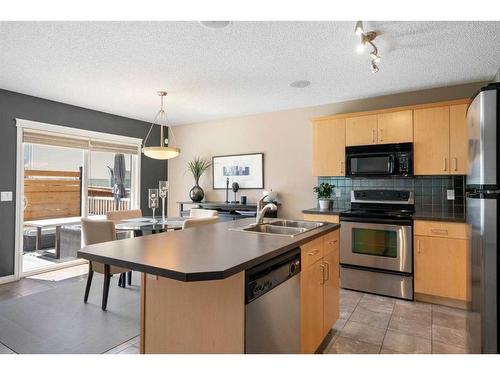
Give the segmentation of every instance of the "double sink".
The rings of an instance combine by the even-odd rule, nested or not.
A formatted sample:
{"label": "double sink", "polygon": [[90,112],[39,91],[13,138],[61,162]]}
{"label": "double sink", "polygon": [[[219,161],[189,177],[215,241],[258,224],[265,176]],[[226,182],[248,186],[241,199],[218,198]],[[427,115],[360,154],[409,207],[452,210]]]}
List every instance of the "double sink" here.
{"label": "double sink", "polygon": [[260,224],[253,224],[242,227],[236,228],[231,228],[231,230],[250,232],[272,235],[277,235],[294,237],[295,236],[320,227],[325,224],[320,222],[315,222],[292,220],[274,220],[276,221],[271,221]]}

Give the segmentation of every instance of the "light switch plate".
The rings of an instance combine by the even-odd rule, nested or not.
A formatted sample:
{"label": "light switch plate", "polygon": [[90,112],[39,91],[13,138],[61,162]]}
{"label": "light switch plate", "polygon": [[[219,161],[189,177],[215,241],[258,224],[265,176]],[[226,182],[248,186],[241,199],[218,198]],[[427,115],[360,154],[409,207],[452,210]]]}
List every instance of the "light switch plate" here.
{"label": "light switch plate", "polygon": [[341,197],[341,189],[339,188],[334,188],[334,193],[335,197]]}
{"label": "light switch plate", "polygon": [[452,189],[448,189],[447,192],[447,200],[454,200],[455,198],[455,191]]}
{"label": "light switch plate", "polygon": [[2,191],[0,194],[0,201],[12,201],[12,192],[10,191]]}

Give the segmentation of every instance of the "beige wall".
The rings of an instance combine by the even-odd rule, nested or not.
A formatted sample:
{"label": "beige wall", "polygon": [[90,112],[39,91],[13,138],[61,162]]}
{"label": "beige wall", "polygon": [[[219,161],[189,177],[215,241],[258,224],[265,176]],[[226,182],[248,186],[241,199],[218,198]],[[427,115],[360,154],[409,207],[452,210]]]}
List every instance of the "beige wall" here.
{"label": "beige wall", "polygon": [[[197,156],[209,159],[216,155],[264,152],[264,177],[265,189],[272,189],[279,193],[279,199],[282,204],[280,217],[301,218],[301,210],[316,206],[316,200],[312,190],[318,179],[311,174],[311,138],[310,119],[318,116],[377,109],[470,97],[483,83],[472,83],[462,85],[445,87],[331,104],[248,116],[198,124],[180,126],[173,129],[176,141],[181,149],[180,156],[169,161],[168,175],[170,183],[169,204],[169,215],[178,215],[178,207],[176,202],[189,200],[189,190],[194,184],[192,176],[185,172],[188,161]],[[205,191],[205,199],[211,201],[225,201],[225,194],[223,190],[212,190],[211,169],[200,179],[200,184]],[[262,190],[242,190],[243,194],[248,196],[251,203],[262,195]],[[234,194],[230,191],[231,199]]]}

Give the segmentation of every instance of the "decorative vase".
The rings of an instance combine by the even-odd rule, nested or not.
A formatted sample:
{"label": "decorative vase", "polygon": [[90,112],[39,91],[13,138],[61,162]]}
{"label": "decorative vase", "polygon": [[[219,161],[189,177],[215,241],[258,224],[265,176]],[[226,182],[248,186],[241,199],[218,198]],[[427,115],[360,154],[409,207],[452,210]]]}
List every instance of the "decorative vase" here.
{"label": "decorative vase", "polygon": [[319,199],[319,204],[320,210],[328,210],[330,205],[330,200],[328,199]]}
{"label": "decorative vase", "polygon": [[189,194],[190,198],[193,202],[200,202],[203,200],[204,196],[204,192],[202,188],[196,183],[194,187],[191,189]]}

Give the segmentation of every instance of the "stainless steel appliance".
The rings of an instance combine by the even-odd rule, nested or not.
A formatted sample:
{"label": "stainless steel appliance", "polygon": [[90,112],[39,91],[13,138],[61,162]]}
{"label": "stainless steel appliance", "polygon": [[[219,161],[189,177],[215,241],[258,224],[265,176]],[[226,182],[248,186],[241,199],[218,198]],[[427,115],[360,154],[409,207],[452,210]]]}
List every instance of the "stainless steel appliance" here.
{"label": "stainless steel appliance", "polygon": [[341,272],[341,287],[351,289],[412,300],[413,296],[412,236],[412,215],[414,211],[414,197],[412,191],[394,190],[357,190],[351,192],[351,210],[341,213],[340,256]]}
{"label": "stainless steel appliance", "polygon": [[473,313],[470,322],[470,343],[474,352],[491,353],[499,353],[500,346],[499,341],[499,267],[498,240],[499,224],[498,220],[500,188],[498,179],[500,175],[499,153],[499,133],[500,83],[495,83],[484,87],[475,95],[467,111],[469,173],[467,177],[467,191],[466,208],[467,222],[472,228],[471,253],[472,273],[471,304]]}
{"label": "stainless steel appliance", "polygon": [[398,144],[391,144],[360,146],[346,147],[346,176],[350,177],[377,176],[413,176],[413,147],[412,143],[400,143]]}
{"label": "stainless steel appliance", "polygon": [[300,249],[298,248],[283,255],[252,268],[246,272],[246,296],[245,353],[300,353],[300,272],[301,268],[300,257]]}

